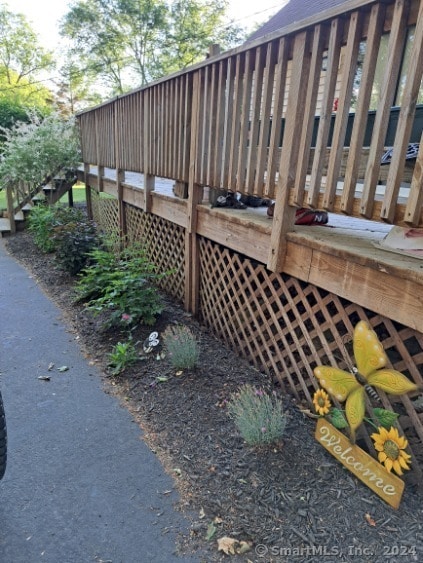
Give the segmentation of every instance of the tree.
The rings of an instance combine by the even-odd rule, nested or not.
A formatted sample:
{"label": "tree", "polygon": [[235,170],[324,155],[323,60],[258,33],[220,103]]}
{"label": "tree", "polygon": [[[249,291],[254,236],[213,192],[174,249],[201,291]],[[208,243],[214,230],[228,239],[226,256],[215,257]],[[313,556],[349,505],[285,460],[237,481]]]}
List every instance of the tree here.
{"label": "tree", "polygon": [[32,78],[45,70],[51,70],[54,66],[52,54],[44,50],[40,45],[36,34],[22,14],[16,14],[8,10],[5,5],[0,4],[0,66],[9,85],[19,84],[23,80]]}
{"label": "tree", "polygon": [[228,4],[227,0],[218,0],[211,3],[207,0],[177,0],[170,6],[170,21],[169,32],[166,38],[162,55],[162,62],[164,74],[183,69],[206,58],[210,44],[218,44],[223,51],[241,42],[243,35],[242,29],[230,23],[225,24],[225,16]]}
{"label": "tree", "polygon": [[241,40],[240,29],[231,24],[226,23],[227,0],[219,0],[213,3],[203,0],[178,0],[169,4],[164,0],[77,0],[62,20],[61,33],[71,41],[72,56],[77,55],[86,72],[101,79],[104,85],[109,88],[109,94],[120,94],[131,87],[143,85],[170,72],[182,69],[205,58],[209,44],[219,42],[226,49]]}
{"label": "tree", "polygon": [[91,77],[81,66],[81,62],[77,60],[68,59],[58,72],[60,77],[56,82],[57,90],[55,94],[55,105],[60,113],[64,117],[68,117],[89,104],[90,106],[100,104],[102,100],[100,93],[95,91],[91,84],[96,77]]}
{"label": "tree", "polygon": [[127,65],[126,57],[127,43],[124,33],[124,28],[119,20],[119,0],[89,0],[85,1],[79,0],[71,8],[62,21],[61,34],[71,40],[72,46],[70,50],[72,59],[77,55],[84,68],[84,72],[97,77],[114,93],[121,93],[125,90],[122,75],[124,69]]}
{"label": "tree", "polygon": [[[18,121],[27,121],[28,110],[35,109],[39,115],[47,115],[51,110],[53,96],[52,92],[42,85],[38,78],[40,72],[51,69],[53,65],[52,55],[41,48],[38,42],[37,37],[23,15],[11,13],[4,5],[0,4],[0,127],[9,128]],[[4,139],[4,135],[0,135],[0,139]]]}

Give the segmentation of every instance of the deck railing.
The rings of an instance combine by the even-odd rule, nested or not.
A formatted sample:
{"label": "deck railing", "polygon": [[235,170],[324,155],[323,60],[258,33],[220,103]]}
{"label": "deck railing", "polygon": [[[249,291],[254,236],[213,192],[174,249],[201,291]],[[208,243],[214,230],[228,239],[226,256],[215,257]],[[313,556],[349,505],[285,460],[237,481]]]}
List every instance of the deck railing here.
{"label": "deck railing", "polygon": [[[276,202],[267,266],[274,271],[282,271],[286,247],[285,234],[293,228],[296,207],[307,206],[399,225],[423,226],[423,136],[413,140],[416,108],[420,96],[423,70],[423,0],[401,0],[393,1],[349,0],[342,5],[221,55],[79,114],[84,164],[98,166],[99,185],[104,167],[116,169],[119,192],[126,170],[145,173],[145,190],[151,189],[153,176],[169,178],[188,184],[190,205],[195,207],[196,191],[206,186],[271,198]],[[391,107],[398,104],[400,108],[393,143],[386,147]],[[417,142],[418,151],[414,160],[405,159],[411,141]],[[390,164],[381,164],[383,153],[393,147]],[[371,131],[369,116],[375,96],[377,100]],[[407,65],[403,63],[406,44],[411,50]],[[382,57],[380,44],[387,36],[388,46]],[[402,91],[400,100],[395,99],[399,83]],[[196,214],[190,209],[190,222]],[[349,139],[346,149],[347,128]]]}

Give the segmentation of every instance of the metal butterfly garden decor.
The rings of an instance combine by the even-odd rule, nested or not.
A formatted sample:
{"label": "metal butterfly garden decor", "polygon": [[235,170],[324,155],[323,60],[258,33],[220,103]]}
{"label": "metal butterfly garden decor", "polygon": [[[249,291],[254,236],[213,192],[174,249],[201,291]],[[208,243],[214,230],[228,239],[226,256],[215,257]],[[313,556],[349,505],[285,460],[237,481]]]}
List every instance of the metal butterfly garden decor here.
{"label": "metal butterfly garden decor", "polygon": [[[360,321],[355,327],[353,335],[353,349],[356,367],[349,372],[336,367],[318,366],[313,371],[322,388],[315,392],[313,402],[319,418],[316,428],[315,438],[341,463],[394,508],[398,508],[405,483],[390,471],[400,475],[408,469],[411,462],[411,456],[405,452],[409,442],[393,426],[398,416],[395,412],[381,408],[372,408],[372,419],[366,417],[366,394],[374,388],[396,396],[419,390],[418,386],[397,370],[387,368],[388,358],[376,334],[365,321]],[[356,431],[364,421],[369,423],[378,431],[371,435],[377,455],[378,462],[355,444]],[[344,411],[331,406],[331,398],[345,404]],[[349,428],[349,439],[338,430]]]}
{"label": "metal butterfly garden decor", "polygon": [[329,394],[341,402],[345,402],[345,413],[351,433],[351,440],[354,441],[357,428],[362,424],[365,414],[366,385],[382,390],[388,394],[401,395],[413,391],[417,391],[417,386],[401,373],[395,370],[386,368],[388,359],[376,334],[365,321],[360,321],[354,329],[353,342],[353,348],[356,365],[353,374],[335,367],[319,366],[314,369],[314,373],[320,384]]}

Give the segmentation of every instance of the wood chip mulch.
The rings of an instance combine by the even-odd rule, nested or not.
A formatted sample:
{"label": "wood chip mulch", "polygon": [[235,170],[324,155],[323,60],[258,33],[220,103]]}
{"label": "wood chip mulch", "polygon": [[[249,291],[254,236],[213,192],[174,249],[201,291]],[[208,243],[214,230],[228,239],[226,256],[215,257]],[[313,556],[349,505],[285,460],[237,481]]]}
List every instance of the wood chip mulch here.
{"label": "wood chip mulch", "polygon": [[[234,354],[172,300],[164,296],[165,310],[155,327],[140,327],[133,337],[142,343],[153,329],[160,333],[171,323],[184,323],[197,334],[201,352],[199,364],[194,370],[177,374],[166,359],[157,359],[157,349],[118,377],[111,377],[107,370],[107,354],[115,343],[123,338],[122,333],[102,330],[99,321],[74,304],[72,279],[57,270],[52,257],[37,252],[28,233],[22,232],[7,239],[7,250],[28,267],[47,293],[58,303],[89,358],[103,370],[106,390],[117,395],[125,406],[129,408],[144,431],[144,438],[172,476],[181,499],[178,506],[191,522],[190,536],[180,538],[179,551],[197,553],[199,561],[213,562],[222,561],[265,563],[347,562],[374,563],[423,561],[423,512],[422,495],[412,482],[407,482],[400,508],[393,510],[332,458],[314,439],[315,421],[301,412],[307,406],[297,404],[266,377]],[[260,449],[246,447],[228,415],[226,404],[232,395],[244,382],[278,394],[283,400],[288,421],[283,443]],[[244,544],[251,548],[242,555],[227,555],[219,548],[218,540],[226,536]]]}

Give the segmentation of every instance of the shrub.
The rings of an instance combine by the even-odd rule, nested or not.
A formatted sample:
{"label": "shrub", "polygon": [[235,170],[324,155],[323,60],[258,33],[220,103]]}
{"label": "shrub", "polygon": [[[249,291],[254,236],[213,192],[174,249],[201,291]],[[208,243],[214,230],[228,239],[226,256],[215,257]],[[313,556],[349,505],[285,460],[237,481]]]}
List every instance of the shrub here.
{"label": "shrub", "polygon": [[34,242],[41,251],[46,253],[55,251],[55,242],[53,238],[53,231],[55,224],[55,212],[54,208],[47,206],[40,205],[33,208],[30,213],[28,219],[28,230],[34,235]]}
{"label": "shrub", "polygon": [[250,385],[244,385],[238,392],[232,396],[228,406],[229,415],[233,418],[236,425],[242,437],[248,445],[256,446],[274,443],[278,441],[282,438],[286,424],[286,418],[283,412],[282,402],[275,397],[270,396]]}
{"label": "shrub", "polygon": [[48,176],[52,176],[64,167],[75,168],[80,161],[79,135],[75,119],[64,120],[57,114],[53,114],[43,117],[34,112],[29,112],[26,122],[19,122],[9,129],[0,128],[0,133],[6,137],[3,149],[2,158],[0,162],[0,185],[5,186],[9,184],[15,184],[22,180],[31,184],[40,185]]}
{"label": "shrub", "polygon": [[156,317],[162,310],[161,300],[157,288],[152,284],[163,276],[155,272],[154,266],[148,259],[143,248],[137,244],[133,244],[116,254],[107,249],[97,249],[89,253],[92,264],[82,270],[80,279],[77,285],[77,295],[80,300],[87,301],[87,307],[95,313],[108,312],[109,316],[106,326],[132,326],[141,323],[148,325],[154,324]]}
{"label": "shrub", "polygon": [[199,348],[195,336],[190,330],[189,328],[183,325],[178,325],[174,326],[168,326],[162,336],[165,347],[172,366],[176,369],[191,369],[195,367],[199,357]]}
{"label": "shrub", "polygon": [[85,217],[77,218],[73,221],[55,227],[53,237],[56,248],[56,259],[60,267],[71,275],[75,275],[88,265],[90,258],[89,253],[100,243],[96,231],[96,224]]}
{"label": "shrub", "polygon": [[28,218],[28,229],[34,236],[34,241],[38,248],[46,253],[52,252],[58,248],[61,238],[57,238],[55,234],[62,228],[73,223],[86,221],[86,216],[82,210],[74,208],[59,206],[38,205],[32,208]]}
{"label": "shrub", "polygon": [[108,366],[112,368],[112,374],[117,375],[121,373],[129,366],[136,362],[138,356],[134,345],[131,340],[127,340],[129,341],[123,343],[119,342],[114,346],[112,351],[109,355],[109,361]]}

